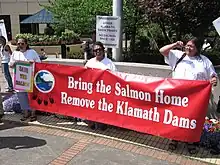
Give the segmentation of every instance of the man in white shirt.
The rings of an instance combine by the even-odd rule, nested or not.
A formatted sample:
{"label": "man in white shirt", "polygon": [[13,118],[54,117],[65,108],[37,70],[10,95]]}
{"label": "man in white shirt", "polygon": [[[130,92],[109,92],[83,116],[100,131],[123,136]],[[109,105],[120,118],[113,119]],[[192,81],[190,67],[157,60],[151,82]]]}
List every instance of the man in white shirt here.
{"label": "man in white shirt", "polygon": [[95,42],[93,46],[93,53],[95,56],[95,57],[89,60],[85,65],[85,67],[90,68],[95,68],[104,70],[108,70],[115,71],[117,70],[115,65],[114,64],[109,58],[105,57],[104,51],[105,49],[102,43],[100,42]]}
{"label": "man in white shirt", "polygon": [[[109,58],[105,57],[105,52],[104,54],[105,49],[102,43],[100,42],[95,42],[93,46],[93,53],[95,57],[89,60],[85,65],[85,67],[90,68],[102,69],[103,70],[117,71],[116,67],[112,61]],[[88,125],[91,129],[95,129],[100,128],[102,130],[103,130],[107,129],[107,125],[105,124],[95,122],[87,121]]]}

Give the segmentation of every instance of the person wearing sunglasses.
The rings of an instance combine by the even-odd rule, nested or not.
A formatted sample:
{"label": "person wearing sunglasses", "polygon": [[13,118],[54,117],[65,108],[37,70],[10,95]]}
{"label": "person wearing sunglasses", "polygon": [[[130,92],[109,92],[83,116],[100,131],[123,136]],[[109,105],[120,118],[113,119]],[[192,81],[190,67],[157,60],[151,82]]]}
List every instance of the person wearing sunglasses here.
{"label": "person wearing sunglasses", "polygon": [[85,65],[85,67],[90,68],[95,68],[104,70],[117,71],[116,67],[112,61],[108,58],[105,55],[105,50],[104,45],[100,42],[98,41],[93,44],[93,54],[95,57],[90,59],[90,61],[89,59]]}
{"label": "person wearing sunglasses", "polygon": [[0,36],[0,52],[1,56],[2,68],[3,73],[8,85],[7,89],[9,89],[5,92],[11,92],[15,91],[13,89],[13,83],[11,75],[9,69],[9,65],[10,57],[12,53],[10,46],[6,44],[6,40],[4,36]]}
{"label": "person wearing sunglasses", "polygon": [[[27,39],[23,38],[19,38],[17,41],[17,47],[16,51],[13,52],[10,61],[10,67],[15,67],[17,61],[18,62],[27,62],[32,63],[37,62],[41,62],[41,61],[38,54],[37,54],[35,50],[31,49],[28,44]],[[35,114],[35,111],[30,109],[28,98],[28,94],[27,92],[19,91],[17,93],[19,102],[21,106],[21,108],[24,112],[24,114],[22,118],[21,117],[21,121],[25,121],[26,120],[30,117],[30,120],[31,122],[36,120],[37,118]],[[30,114],[31,111],[31,116]]]}
{"label": "person wearing sunglasses", "polygon": [[[160,53],[164,56],[165,60],[165,63],[169,65],[171,67],[172,71],[172,78],[176,79],[195,80],[199,80],[210,81],[210,83],[214,86],[218,85],[217,84],[217,75],[214,68],[212,63],[208,58],[203,55],[200,54],[202,47],[202,41],[197,38],[193,38],[186,43],[186,46],[182,41],[178,41],[174,43],[165,46],[160,49]],[[195,154],[198,152],[197,147],[198,143],[188,143],[188,150],[190,154]],[[177,148],[178,142],[179,141],[175,141],[173,139],[169,145],[169,149],[174,150]],[[177,50],[180,49],[182,50]]]}
{"label": "person wearing sunglasses", "polygon": [[[116,67],[112,61],[109,58],[105,57],[105,50],[104,45],[100,42],[98,41],[93,44],[93,54],[95,57],[90,59],[85,65],[85,67],[89,68],[93,68],[112,71],[117,71]],[[105,130],[107,129],[107,125],[106,124],[98,123],[99,122],[86,121],[86,122],[91,129],[98,129],[98,128],[104,131]]]}

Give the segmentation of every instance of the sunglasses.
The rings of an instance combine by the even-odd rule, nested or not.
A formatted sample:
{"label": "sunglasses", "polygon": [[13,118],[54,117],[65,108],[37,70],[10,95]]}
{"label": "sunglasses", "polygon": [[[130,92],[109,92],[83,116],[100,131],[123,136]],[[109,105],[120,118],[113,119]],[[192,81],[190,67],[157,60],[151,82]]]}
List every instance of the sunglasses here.
{"label": "sunglasses", "polygon": [[24,45],[26,43],[17,43],[17,45]]}
{"label": "sunglasses", "polygon": [[102,52],[102,49],[100,48],[98,49],[94,49],[93,52],[97,53]]}

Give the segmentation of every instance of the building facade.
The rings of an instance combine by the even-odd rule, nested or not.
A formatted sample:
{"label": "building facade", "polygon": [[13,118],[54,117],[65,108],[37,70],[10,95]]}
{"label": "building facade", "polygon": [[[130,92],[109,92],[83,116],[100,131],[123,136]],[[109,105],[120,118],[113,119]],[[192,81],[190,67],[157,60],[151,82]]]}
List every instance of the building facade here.
{"label": "building facade", "polygon": [[48,4],[48,0],[0,0],[0,20],[3,19],[5,23],[6,29],[8,35],[8,39],[10,40],[15,37],[16,34],[21,33],[30,33],[34,30],[32,29],[38,29],[41,34],[46,25],[39,25],[24,24],[20,24],[21,20],[22,21],[29,16],[30,16],[36,13],[42,9],[43,7],[39,4],[44,5]]}

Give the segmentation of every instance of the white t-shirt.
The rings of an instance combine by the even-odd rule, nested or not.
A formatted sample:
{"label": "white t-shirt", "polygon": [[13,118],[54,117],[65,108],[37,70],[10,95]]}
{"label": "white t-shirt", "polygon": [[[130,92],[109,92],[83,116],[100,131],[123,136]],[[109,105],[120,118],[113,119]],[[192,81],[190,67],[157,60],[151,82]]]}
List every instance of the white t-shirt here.
{"label": "white t-shirt", "polygon": [[17,61],[28,61],[41,62],[40,58],[39,57],[39,56],[36,51],[32,49],[28,49],[26,52],[14,51],[12,54],[10,61],[10,65],[12,65]]}
{"label": "white t-shirt", "polygon": [[105,70],[117,71],[116,67],[112,61],[108,58],[106,57],[101,61],[100,62],[96,60],[96,57],[95,57],[91,59],[86,63],[86,64],[85,66],[89,68],[93,68]]}
{"label": "white t-shirt", "polygon": [[[26,52],[14,51],[11,56],[9,65],[12,65],[10,66],[15,65],[13,64],[17,61],[28,61],[41,62],[40,58],[39,57],[39,56],[36,51],[32,49],[28,49]],[[19,90],[15,90],[18,92],[19,92]]]}
{"label": "white t-shirt", "polygon": [[5,51],[3,47],[0,48],[1,59],[2,57],[1,61],[2,59],[2,63],[9,63],[10,59],[10,55],[12,55],[8,52],[10,51]]}
{"label": "white t-shirt", "polygon": [[[208,58],[202,55],[198,56],[192,57],[186,55],[182,60],[177,66],[175,70],[175,71],[173,71],[172,77],[176,79],[196,80],[209,80],[213,77],[211,76],[217,76],[217,75],[211,62]],[[180,59],[181,58],[184,53],[184,52],[177,50],[172,50],[168,53],[170,54],[166,57],[165,55],[165,63],[166,63],[174,70],[174,68],[179,58]]]}

